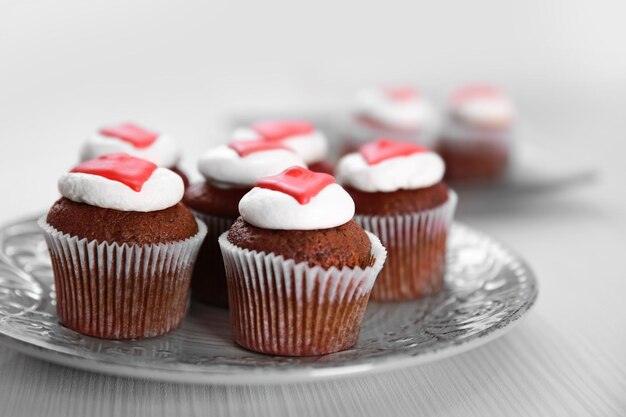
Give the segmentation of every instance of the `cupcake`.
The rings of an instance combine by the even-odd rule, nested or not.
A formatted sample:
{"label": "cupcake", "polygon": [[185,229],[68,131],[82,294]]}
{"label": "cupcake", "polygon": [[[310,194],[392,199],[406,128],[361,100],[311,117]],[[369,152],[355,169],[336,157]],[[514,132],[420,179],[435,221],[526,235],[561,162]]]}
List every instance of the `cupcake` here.
{"label": "cupcake", "polygon": [[184,203],[193,210],[196,215],[206,223],[208,230],[207,236],[202,246],[194,269],[192,283],[192,295],[198,300],[212,305],[224,307],[228,307],[228,298],[224,268],[221,254],[217,239],[224,232],[229,229],[239,215],[238,206],[240,200],[254,185],[256,181],[263,177],[277,174],[290,166],[306,166],[303,160],[280,142],[272,141],[250,141],[234,141],[227,145],[223,145],[210,150],[199,159],[198,166],[200,172],[205,178],[204,182],[191,184],[185,192]]}
{"label": "cupcake", "polygon": [[323,172],[332,174],[334,167],[328,160],[328,154],[329,148],[328,141],[324,134],[318,130],[314,125],[306,121],[290,120],[269,120],[257,122],[253,124],[249,127],[236,129],[233,135],[233,141],[255,140],[280,143],[300,156],[311,170],[318,172]]}
{"label": "cupcake", "polygon": [[362,146],[358,152],[347,155],[340,160],[337,167],[337,178],[355,200],[356,212],[355,219],[364,229],[377,235],[388,251],[388,260],[372,292],[372,300],[405,300],[414,299],[437,292],[443,287],[447,236],[456,204],[456,196],[442,181],[445,169],[444,162],[437,154],[413,143],[382,139]]}
{"label": "cupcake", "polygon": [[354,152],[363,144],[377,139],[381,137],[392,137],[425,145],[430,145],[433,140],[437,126],[437,118],[433,106],[419,91],[412,87],[406,86],[390,86],[365,89],[358,93],[352,116],[346,134],[344,153]]}
{"label": "cupcake", "polygon": [[102,128],[87,140],[83,145],[80,152],[81,161],[87,161],[111,153],[124,153],[148,160],[160,167],[167,168],[181,176],[186,187],[188,183],[188,178],[178,166],[181,155],[177,144],[167,135],[154,132],[132,123],[121,123]]}
{"label": "cupcake", "polygon": [[511,143],[515,114],[512,103],[505,93],[495,87],[484,85],[469,85],[454,92],[449,101],[445,123],[437,149],[446,163],[446,179],[456,181],[491,181],[501,179],[505,174],[509,164]]}
{"label": "cupcake", "polygon": [[60,177],[58,187],[62,196],[39,221],[51,256],[56,292],[56,309],[60,323],[85,335],[108,339],[139,339],[161,335],[177,327],[186,312],[192,268],[198,250],[206,232],[203,222],[197,222],[190,210],[180,203],[184,190],[182,179],[175,173],[145,160],[121,153],[107,155],[82,163]]}
{"label": "cupcake", "polygon": [[236,343],[248,349],[267,354],[297,356],[321,355],[348,349],[356,343],[362,319],[374,281],[385,260],[386,253],[378,238],[367,232],[353,221],[354,203],[344,189],[336,183],[331,175],[313,172],[300,167],[293,167],[276,176],[261,179],[239,202],[240,216],[228,232],[223,233],[219,239],[226,269],[230,307],[230,317],[233,337]]}

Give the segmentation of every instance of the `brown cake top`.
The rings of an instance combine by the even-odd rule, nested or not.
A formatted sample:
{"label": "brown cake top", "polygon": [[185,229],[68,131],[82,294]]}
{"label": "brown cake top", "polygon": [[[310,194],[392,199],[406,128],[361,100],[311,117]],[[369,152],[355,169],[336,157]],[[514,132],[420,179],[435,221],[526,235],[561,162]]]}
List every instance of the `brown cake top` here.
{"label": "brown cake top", "polygon": [[273,230],[256,227],[246,222],[240,217],[233,225],[228,234],[228,241],[239,247],[257,251],[281,255],[286,259],[292,259],[298,262],[307,262],[310,267],[318,265],[324,268],[336,267],[340,269],[345,266],[352,268],[358,266],[364,268],[371,265],[373,261],[371,255],[371,243],[363,228],[352,220],[338,227],[319,230]]}
{"label": "brown cake top", "polygon": [[356,215],[385,215],[404,214],[417,212],[432,209],[442,205],[448,200],[449,189],[445,183],[440,182],[432,186],[413,190],[399,190],[392,192],[364,192],[351,187],[346,187],[346,189],[354,200],[356,208]]}
{"label": "brown cake top", "polygon": [[297,262],[307,262],[309,266],[334,267],[341,268],[345,266],[352,268],[358,266],[364,268],[372,264],[371,247],[370,240],[363,228],[351,220],[354,214],[354,203],[348,193],[336,183],[331,175],[315,172],[299,167],[292,167],[278,175],[261,179],[252,190],[243,197],[239,205],[241,216],[230,229],[227,240],[239,247],[262,252],[272,253]]}
{"label": "brown cake top", "polygon": [[183,201],[186,205],[194,210],[204,213],[216,216],[233,218],[234,219],[239,216],[238,205],[240,200],[251,188],[220,188],[207,181],[205,182],[192,184],[186,189]]}
{"label": "brown cake top", "polygon": [[195,235],[198,231],[196,220],[190,210],[180,203],[163,210],[147,212],[122,211],[94,206],[82,203],[77,203],[63,197],[50,208],[47,217],[47,222],[56,229],[66,234],[100,242],[136,244],[140,245],[147,244],[170,243],[186,239]]}

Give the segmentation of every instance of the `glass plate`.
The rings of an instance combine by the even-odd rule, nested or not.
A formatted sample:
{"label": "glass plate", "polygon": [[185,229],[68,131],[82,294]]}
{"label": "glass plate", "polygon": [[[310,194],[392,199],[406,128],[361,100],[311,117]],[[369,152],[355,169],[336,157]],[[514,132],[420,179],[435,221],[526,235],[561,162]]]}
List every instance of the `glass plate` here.
{"label": "glass plate", "polygon": [[369,303],[357,345],[350,350],[320,357],[295,358],[267,356],[247,351],[231,342],[227,311],[192,302],[188,314],[180,328],[166,336],[140,341],[110,341],[84,336],[60,325],[56,319],[53,277],[46,245],[34,218],[11,223],[0,229],[0,342],[21,352],[44,360],[87,370],[123,376],[192,383],[229,384],[262,384],[309,381],[395,369],[432,361],[464,351],[492,340],[511,328],[532,306],[538,294],[537,282],[526,264],[497,241],[464,225],[455,224],[450,234],[445,289],[437,295],[417,301],[397,303]]}

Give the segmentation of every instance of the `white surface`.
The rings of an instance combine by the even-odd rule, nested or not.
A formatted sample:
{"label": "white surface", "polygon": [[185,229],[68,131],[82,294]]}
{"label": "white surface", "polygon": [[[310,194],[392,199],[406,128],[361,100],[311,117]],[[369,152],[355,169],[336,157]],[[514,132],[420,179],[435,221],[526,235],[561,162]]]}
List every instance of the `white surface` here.
{"label": "white surface", "polygon": [[205,152],[198,160],[198,169],[207,180],[225,187],[237,186],[242,187],[251,187],[262,177],[277,175],[286,169],[295,166],[307,167],[302,158],[289,149],[277,149],[265,150],[251,153],[245,156],[240,156],[238,152],[226,145],[220,145]]}
{"label": "white surface", "polygon": [[[328,139],[320,130],[316,130],[311,133],[291,136],[280,141],[281,144],[290,149],[301,157],[307,165],[317,162],[324,161],[328,155]],[[245,140],[261,140],[262,136],[250,128],[238,128],[233,132],[232,141]]]}
{"label": "white surface", "polygon": [[392,192],[403,189],[409,190],[429,187],[441,181],[445,171],[445,163],[438,153],[430,152],[418,152],[410,155],[393,157],[371,165],[367,162],[360,152],[355,152],[342,157],[338,163],[335,172],[338,183],[351,186],[359,190],[367,192]]}
{"label": "white surface", "polygon": [[88,204],[99,207],[125,211],[133,211],[146,212],[162,210],[173,206],[180,202],[184,193],[184,184],[180,176],[167,168],[157,168],[142,186],[140,191],[135,191],[124,183],[106,178],[102,176],[79,172],[69,172],[62,175],[58,181],[59,192],[65,197],[75,202]]}
{"label": "white surface", "polygon": [[504,92],[497,90],[494,91],[490,90],[485,91],[483,87],[468,86],[463,89],[456,91],[448,105],[448,110],[450,118],[457,118],[462,125],[466,125],[472,128],[508,128],[511,124],[515,116],[513,104],[508,96]]}
{"label": "white surface", "polygon": [[[226,137],[219,132],[220,118],[235,108],[278,108],[312,100],[308,106],[318,108],[339,98],[349,98],[358,87],[382,81],[409,81],[445,93],[461,82],[486,79],[503,86],[517,101],[520,114],[544,132],[563,159],[595,161],[602,172],[595,186],[513,200],[493,199],[486,212],[465,207],[461,196],[460,219],[505,241],[527,259],[540,280],[541,296],[529,318],[506,336],[479,349],[434,363],[387,374],[316,384],[249,388],[175,385],[109,377],[51,365],[0,347],[0,416],[162,415],[353,416],[618,416],[626,414],[626,264],[623,260],[626,237],[625,163],[626,56],[622,43],[626,33],[623,2],[548,1],[506,2],[483,0],[456,3],[452,14],[450,2],[365,3],[359,2],[266,3],[192,3],[111,0],[104,2],[10,0],[0,5],[0,196],[0,221],[45,209],[57,196],[55,180],[76,162],[76,151],[85,135],[106,120],[140,120],[174,134],[184,148],[186,167],[193,167],[198,154]],[[390,46],[398,39],[405,40],[396,48]]]}
{"label": "white surface", "polygon": [[382,88],[369,88],[358,92],[356,99],[355,108],[354,112],[358,115],[363,116],[380,124],[387,128],[401,130],[415,131],[420,130],[427,130],[432,127],[435,116],[435,110],[430,102],[419,92],[415,89],[415,97],[410,99],[394,99],[392,95],[388,93]]}
{"label": "white surface", "polygon": [[181,151],[178,144],[169,136],[161,133],[153,144],[145,148],[136,148],[130,143],[115,137],[106,136],[96,132],[89,138],[83,144],[80,151],[80,157],[83,161],[96,158],[105,154],[122,152],[148,160],[162,167],[169,168],[175,167],[180,159],[181,155]]}
{"label": "white surface", "polygon": [[355,204],[351,197],[340,185],[334,183],[327,186],[305,204],[301,204],[292,196],[282,192],[260,187],[255,187],[240,199],[239,210],[242,217],[249,223],[260,228],[282,230],[306,230],[327,229],[343,225],[353,218],[355,211]]}

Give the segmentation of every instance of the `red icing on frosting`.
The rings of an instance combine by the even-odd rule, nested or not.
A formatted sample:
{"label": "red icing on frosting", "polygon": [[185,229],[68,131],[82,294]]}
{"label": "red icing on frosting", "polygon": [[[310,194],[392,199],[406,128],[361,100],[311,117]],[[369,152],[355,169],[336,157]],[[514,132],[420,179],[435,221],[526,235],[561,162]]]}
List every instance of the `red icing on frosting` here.
{"label": "red icing on frosting", "polygon": [[493,86],[481,84],[472,84],[461,88],[454,92],[451,98],[451,102],[454,104],[459,104],[471,100],[479,98],[493,98],[498,97],[503,95],[502,91],[498,88]]}
{"label": "red icing on frosting", "polygon": [[293,136],[309,134],[315,131],[315,126],[309,122],[303,121],[264,121],[252,125],[252,129],[266,141],[280,141]]}
{"label": "red icing on frosting", "polygon": [[279,149],[287,150],[289,149],[279,143],[275,142],[269,142],[261,140],[255,140],[251,141],[232,141],[227,145],[238,153],[240,157],[244,157],[252,153]]}
{"label": "red icing on frosting", "polygon": [[123,123],[118,125],[101,128],[100,133],[105,136],[116,138],[129,143],[136,148],[145,148],[150,146],[155,142],[158,137],[158,134],[154,133],[132,123]]}
{"label": "red icing on frosting", "polygon": [[137,192],[140,192],[144,184],[151,176],[157,168],[156,164],[140,158],[134,157],[124,153],[115,153],[102,156],[82,163],[73,168],[70,172],[75,173],[82,173],[96,175],[115,181],[122,183]]}
{"label": "red icing on frosting", "polygon": [[388,96],[394,101],[400,102],[407,101],[411,101],[416,100],[419,96],[417,90],[411,87],[403,86],[390,86],[386,87],[383,87],[383,90],[387,96]]}
{"label": "red icing on frosting", "polygon": [[428,149],[422,146],[409,142],[397,141],[386,139],[379,139],[379,140],[365,144],[358,149],[368,165],[374,165],[388,159],[403,156],[407,156],[415,153],[428,152]]}
{"label": "red icing on frosting", "polygon": [[335,183],[335,178],[331,175],[323,173],[314,172],[302,167],[292,167],[287,169],[280,174],[273,176],[260,179],[256,184],[257,187],[278,191],[289,195],[296,199],[302,205],[306,204],[326,187],[331,184]]}

